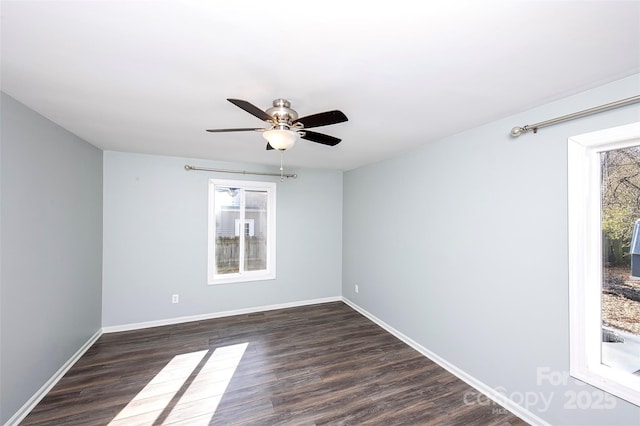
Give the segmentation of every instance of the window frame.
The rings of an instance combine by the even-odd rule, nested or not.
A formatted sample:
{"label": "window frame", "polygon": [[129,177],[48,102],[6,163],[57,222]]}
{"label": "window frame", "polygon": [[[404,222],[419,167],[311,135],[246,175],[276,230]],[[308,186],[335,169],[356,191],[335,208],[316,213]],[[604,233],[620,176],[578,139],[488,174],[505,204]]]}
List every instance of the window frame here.
{"label": "window frame", "polygon": [[569,263],[570,341],[570,375],[636,405],[640,405],[640,377],[620,371],[602,364],[602,318],[602,274],[603,268],[601,218],[601,172],[600,153],[607,151],[640,145],[640,122],[570,137],[568,141],[568,227]]}
{"label": "window frame", "polygon": [[[276,279],[276,183],[270,182],[219,179],[211,178],[209,182],[208,221],[208,284],[211,285]],[[240,271],[237,273],[217,274],[216,269],[216,207],[215,200],[216,188],[237,188],[243,191],[267,191],[267,220],[266,269],[254,271],[243,271],[243,264],[242,260],[245,234],[243,231],[244,227],[240,226]],[[240,223],[245,222],[244,205],[241,206]]]}

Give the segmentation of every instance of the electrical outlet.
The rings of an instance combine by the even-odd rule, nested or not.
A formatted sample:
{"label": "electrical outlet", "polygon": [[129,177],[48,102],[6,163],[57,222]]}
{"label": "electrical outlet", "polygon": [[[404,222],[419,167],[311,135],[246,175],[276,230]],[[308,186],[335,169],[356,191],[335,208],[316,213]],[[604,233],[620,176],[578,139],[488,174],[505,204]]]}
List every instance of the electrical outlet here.
{"label": "electrical outlet", "polygon": [[355,284],[355,293],[359,293],[359,288],[358,284]]}
{"label": "electrical outlet", "polygon": [[173,294],[172,297],[172,303],[177,304],[175,303],[179,303],[179,295],[177,294]]}

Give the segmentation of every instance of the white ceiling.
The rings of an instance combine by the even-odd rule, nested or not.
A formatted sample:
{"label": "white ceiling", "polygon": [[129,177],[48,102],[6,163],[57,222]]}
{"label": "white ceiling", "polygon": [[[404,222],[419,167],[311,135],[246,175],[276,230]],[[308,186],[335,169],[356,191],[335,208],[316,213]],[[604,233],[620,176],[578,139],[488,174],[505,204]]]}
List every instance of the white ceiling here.
{"label": "white ceiling", "polygon": [[240,97],[266,110],[275,98],[288,98],[301,116],[333,109],[343,110],[349,122],[313,129],[344,139],[340,145],[330,147],[302,140],[284,156],[286,166],[348,170],[386,158],[396,153],[640,71],[640,2],[594,1],[361,1],[329,0],[300,2],[234,1],[1,1],[1,88],[6,93],[101,149],[278,165],[281,157],[274,151],[266,151],[263,137],[255,132],[215,134],[205,132],[205,128],[262,127],[262,122],[224,99]]}

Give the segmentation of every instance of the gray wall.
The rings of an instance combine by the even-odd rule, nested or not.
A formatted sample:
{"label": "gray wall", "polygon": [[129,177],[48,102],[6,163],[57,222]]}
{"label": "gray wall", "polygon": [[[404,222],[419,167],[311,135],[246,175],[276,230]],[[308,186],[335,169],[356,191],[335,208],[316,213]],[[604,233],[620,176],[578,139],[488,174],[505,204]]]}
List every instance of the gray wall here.
{"label": "gray wall", "polygon": [[[566,385],[551,386],[548,380],[537,381],[538,367],[565,374],[569,369],[567,209],[567,139],[571,136],[640,120],[640,106],[627,107],[543,129],[516,139],[509,137],[511,127],[532,123],[624,98],[640,93],[640,76],[635,76],[431,143],[396,158],[344,173],[343,295],[453,365],[495,389],[501,389],[514,399],[543,394],[552,401],[547,410],[542,403],[528,403],[531,412],[551,423],[569,425],[592,424],[621,425],[640,424],[640,408],[617,398],[615,410],[563,409],[569,401],[565,392],[596,391],[569,378]],[[359,284],[359,294],[354,293],[354,284]]]}
{"label": "gray wall", "polygon": [[102,199],[102,152],[2,93],[1,102],[1,241],[2,263],[1,274],[0,401],[0,423],[4,423],[32,397],[54,373],[68,361],[101,327]]}
{"label": "gray wall", "polygon": [[[116,152],[104,152],[104,230],[103,327],[117,326],[176,318],[340,296],[342,260],[342,173],[337,171],[302,170],[297,179],[287,179],[281,183],[277,177],[246,176],[183,170],[185,164],[214,168],[250,170],[266,170],[259,166]],[[275,280],[213,285],[207,285],[207,232],[208,180],[212,177],[226,179],[277,181],[277,276]],[[175,293],[180,294],[180,302],[172,305],[170,296]]]}

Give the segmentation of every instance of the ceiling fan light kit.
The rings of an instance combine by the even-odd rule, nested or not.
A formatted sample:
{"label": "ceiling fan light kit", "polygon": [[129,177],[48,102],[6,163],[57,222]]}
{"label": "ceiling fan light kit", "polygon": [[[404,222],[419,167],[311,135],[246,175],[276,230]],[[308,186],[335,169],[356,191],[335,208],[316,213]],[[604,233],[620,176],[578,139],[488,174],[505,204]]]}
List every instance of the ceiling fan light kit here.
{"label": "ceiling fan light kit", "polygon": [[263,137],[268,141],[266,149],[284,151],[292,148],[299,137],[306,140],[330,146],[334,146],[341,142],[341,139],[325,134],[306,130],[306,129],[344,122],[348,120],[345,114],[338,110],[328,111],[310,115],[299,118],[298,113],[292,109],[289,101],[281,98],[273,101],[273,106],[265,111],[246,101],[238,99],[229,98],[227,100],[245,111],[266,122],[270,126],[266,128],[243,128],[207,129],[208,132],[228,132],[251,131],[263,132]]}
{"label": "ceiling fan light kit", "polygon": [[290,130],[280,129],[271,129],[263,132],[263,137],[267,140],[269,145],[274,149],[283,151],[292,148],[295,144],[298,137],[298,133]]}

